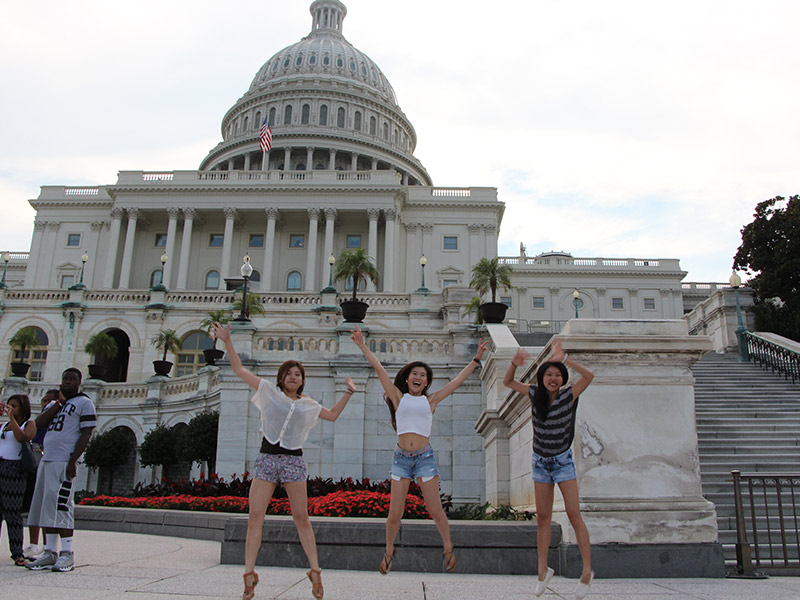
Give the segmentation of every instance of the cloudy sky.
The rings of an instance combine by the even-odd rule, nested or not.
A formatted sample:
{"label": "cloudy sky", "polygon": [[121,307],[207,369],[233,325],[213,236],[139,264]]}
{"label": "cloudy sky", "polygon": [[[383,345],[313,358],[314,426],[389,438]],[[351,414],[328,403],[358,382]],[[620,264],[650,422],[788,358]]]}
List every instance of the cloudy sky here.
{"label": "cloudy sky", "polygon": [[[514,255],[523,241],[531,254],[556,249],[584,257],[680,258],[690,281],[727,281],[742,226],[751,220],[755,203],[774,196],[800,193],[799,53],[796,40],[800,4],[794,0],[728,1],[502,0],[493,3],[471,0],[346,0],[345,37],[382,67],[419,136],[416,154],[439,186],[495,186],[507,207],[500,233],[500,255]],[[214,3],[206,0],[140,1],[136,3],[78,0],[4,0],[0,29],[1,133],[0,154],[0,250],[28,250],[34,214],[28,203],[45,184],[95,185],[115,183],[117,171],[193,169],[221,138],[219,122],[270,56],[310,32],[309,0]]]}

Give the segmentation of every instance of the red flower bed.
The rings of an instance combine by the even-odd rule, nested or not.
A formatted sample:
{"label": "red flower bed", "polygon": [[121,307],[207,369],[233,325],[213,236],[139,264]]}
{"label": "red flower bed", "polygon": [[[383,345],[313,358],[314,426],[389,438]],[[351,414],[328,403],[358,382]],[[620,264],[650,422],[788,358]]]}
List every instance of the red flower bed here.
{"label": "red flower bed", "polygon": [[[233,496],[223,496],[209,497],[181,495],[130,498],[126,497],[98,496],[81,500],[80,505],[188,510],[219,512],[248,513],[248,498]],[[388,515],[390,494],[370,491],[338,491],[323,496],[308,498],[309,514],[315,516],[351,517],[384,517]],[[414,495],[407,495],[404,518],[426,519],[430,518],[421,498]],[[291,515],[289,500],[285,498],[273,498],[268,506],[267,514],[276,515]]]}

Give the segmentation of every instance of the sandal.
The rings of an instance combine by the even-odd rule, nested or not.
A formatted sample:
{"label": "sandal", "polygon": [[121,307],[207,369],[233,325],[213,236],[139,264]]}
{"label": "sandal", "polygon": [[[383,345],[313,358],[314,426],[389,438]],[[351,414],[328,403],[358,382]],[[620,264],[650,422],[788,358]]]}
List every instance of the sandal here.
{"label": "sandal", "polygon": [[384,553],[381,562],[379,566],[379,572],[383,575],[385,575],[391,571],[393,559],[396,553],[396,548],[394,548],[391,555]]}
{"label": "sandal", "polygon": [[[255,595],[255,588],[259,582],[259,575],[254,571],[245,573],[243,576],[244,586],[244,591],[242,596],[242,600],[252,600]],[[248,577],[252,578],[251,579],[251,583],[252,584],[248,585]]]}
{"label": "sandal", "polygon": [[[312,568],[307,572],[307,576],[312,584],[312,594],[315,598],[319,600],[323,598],[324,594],[323,586],[321,580],[321,570]],[[316,582],[311,574],[316,574]]]}
{"label": "sandal", "polygon": [[19,567],[23,567],[27,565],[28,563],[24,556],[19,556],[14,559],[14,565]]}
{"label": "sandal", "polygon": [[457,566],[457,560],[453,548],[449,551],[443,551],[443,567],[446,571],[450,573],[454,572]]}

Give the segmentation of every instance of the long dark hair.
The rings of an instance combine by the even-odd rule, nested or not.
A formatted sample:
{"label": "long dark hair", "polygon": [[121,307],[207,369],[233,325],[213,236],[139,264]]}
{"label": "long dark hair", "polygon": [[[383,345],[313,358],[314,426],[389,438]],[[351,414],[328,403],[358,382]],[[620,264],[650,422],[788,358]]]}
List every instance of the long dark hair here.
{"label": "long dark hair", "polygon": [[[407,380],[412,369],[416,367],[421,367],[425,369],[427,377],[427,384],[423,390],[421,395],[426,395],[431,383],[433,376],[431,367],[426,363],[419,361],[414,361],[404,366],[397,374],[394,380],[394,385],[404,394],[408,393],[408,384]],[[391,400],[388,395],[384,395],[384,399],[389,409],[392,425],[395,431],[397,430],[396,419],[396,410]]]}
{"label": "long dark hair", "polygon": [[29,397],[24,394],[13,394],[7,399],[7,403],[15,399],[19,404],[20,408],[20,415],[18,415],[18,420],[20,425],[29,420],[31,416],[31,411]]}
{"label": "long dark hair", "polygon": [[305,371],[303,366],[299,361],[293,360],[288,360],[281,364],[277,373],[277,386],[280,390],[285,392],[283,385],[283,381],[291,368],[296,367],[301,371],[302,382],[296,392],[299,397],[304,389],[305,375]]}
{"label": "long dark hair", "polygon": [[537,385],[532,400],[536,416],[542,421],[546,420],[549,413],[550,401],[549,395],[543,383],[543,377],[548,368],[555,367],[560,371],[563,379],[562,386],[568,382],[569,375],[566,367],[562,362],[552,361],[547,361],[540,366],[536,373]]}

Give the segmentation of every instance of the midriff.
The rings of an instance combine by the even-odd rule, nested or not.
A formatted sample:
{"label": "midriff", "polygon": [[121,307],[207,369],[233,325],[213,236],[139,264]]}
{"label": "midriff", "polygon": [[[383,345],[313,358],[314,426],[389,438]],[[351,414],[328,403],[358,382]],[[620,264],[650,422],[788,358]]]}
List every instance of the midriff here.
{"label": "midriff", "polygon": [[416,433],[405,433],[398,436],[398,446],[403,450],[409,452],[415,452],[426,446],[429,442],[430,438]]}

